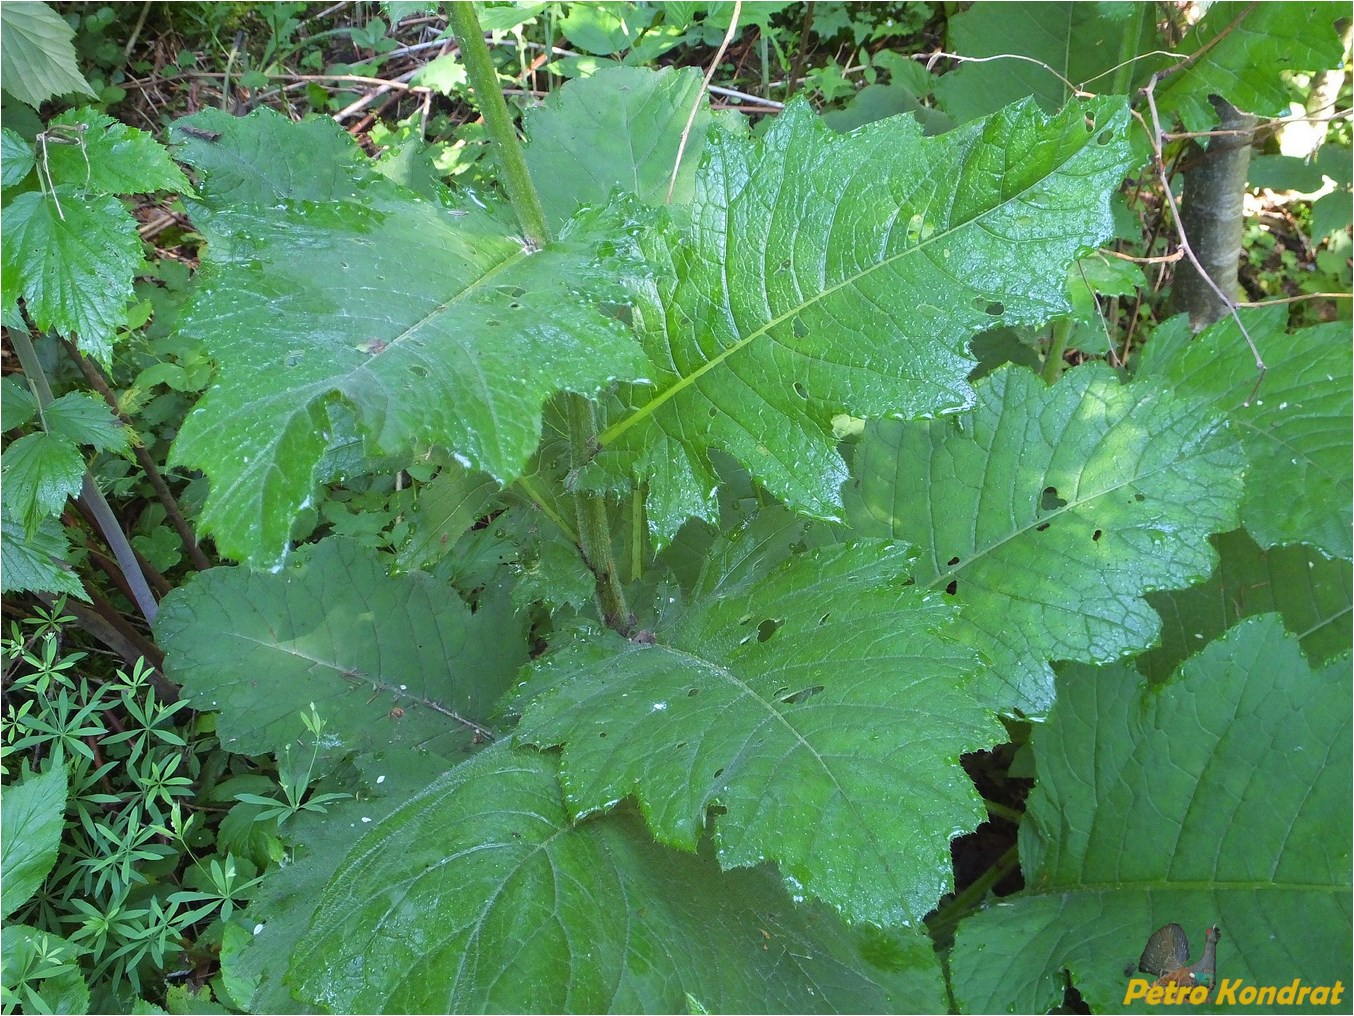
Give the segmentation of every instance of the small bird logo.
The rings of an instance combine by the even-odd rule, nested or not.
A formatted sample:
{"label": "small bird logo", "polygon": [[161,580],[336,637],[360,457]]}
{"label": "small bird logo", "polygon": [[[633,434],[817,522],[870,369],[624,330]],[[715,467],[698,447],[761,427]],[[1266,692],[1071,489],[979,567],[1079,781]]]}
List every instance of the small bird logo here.
{"label": "small bird logo", "polygon": [[1154,986],[1173,985],[1187,987],[1202,985],[1212,989],[1216,983],[1216,948],[1221,936],[1217,925],[1207,928],[1203,955],[1195,964],[1189,965],[1190,948],[1187,936],[1181,925],[1170,923],[1156,930],[1149,939],[1139,961],[1139,971],[1159,977]]}

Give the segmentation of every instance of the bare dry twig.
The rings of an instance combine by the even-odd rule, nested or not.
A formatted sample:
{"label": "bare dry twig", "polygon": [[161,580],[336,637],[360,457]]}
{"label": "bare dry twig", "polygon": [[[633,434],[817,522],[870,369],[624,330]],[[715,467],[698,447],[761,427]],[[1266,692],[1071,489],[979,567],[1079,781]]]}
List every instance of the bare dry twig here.
{"label": "bare dry twig", "polygon": [[701,104],[710,85],[714,74],[736,32],[741,13],[743,0],[735,0],[728,30],[706,73],[700,94],[693,106],[681,136],[664,203],[670,203],[672,198],[685,149]]}

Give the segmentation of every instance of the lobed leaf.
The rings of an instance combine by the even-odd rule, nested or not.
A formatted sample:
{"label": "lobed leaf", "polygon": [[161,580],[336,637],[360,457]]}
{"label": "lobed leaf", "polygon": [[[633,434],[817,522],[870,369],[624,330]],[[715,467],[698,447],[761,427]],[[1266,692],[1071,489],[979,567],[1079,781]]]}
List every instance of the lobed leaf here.
{"label": "lobed leaf", "polygon": [[849,513],[859,533],[907,541],[921,549],[914,576],[921,588],[946,592],[961,609],[956,636],[990,659],[989,688],[999,706],[1041,715],[1054,699],[1049,660],[1108,661],[1141,651],[1157,640],[1160,622],[1142,596],[1151,590],[1184,586],[1208,577],[1216,560],[1206,536],[1234,528],[1244,459],[1224,421],[1209,416],[1201,404],[1146,384],[1120,385],[1109,367],[1092,364],[1069,371],[1051,388],[1027,370],[1007,367],[978,382],[978,404],[970,413],[930,422],[871,424],[855,453]]}
{"label": "lobed leaf", "polygon": [[[321,459],[331,440],[330,406],[344,404],[355,414],[369,453],[408,457],[431,446],[443,446],[502,483],[519,475],[541,438],[541,403],[557,389],[593,394],[619,375],[634,376],[642,370],[638,348],[607,307],[622,295],[615,282],[630,267],[625,225],[611,212],[595,211],[574,220],[556,241],[533,253],[486,210],[453,210],[424,200],[381,176],[350,143],[345,160],[307,174],[317,156],[306,148],[316,129],[282,130],[275,114],[245,121],[217,140],[184,145],[185,158],[203,158],[208,166],[203,198],[214,210],[201,225],[209,243],[195,298],[180,324],[187,334],[203,337],[221,366],[214,385],[186,421],[172,450],[172,461],[204,470],[213,483],[201,520],[225,555],[269,565],[285,555],[292,520],[311,497]],[[224,158],[259,166],[220,171]]]}
{"label": "lobed leaf", "polygon": [[966,688],[978,662],[972,651],[952,641],[952,609],[907,586],[907,557],[896,547],[872,542],[791,553],[805,524],[774,510],[714,547],[690,605],[665,609],[651,645],[597,632],[578,637],[536,663],[538,692],[518,727],[517,740],[543,746],[563,744],[561,776],[568,808],[575,818],[606,809],[632,793],[655,836],[663,843],[694,851],[713,805],[716,856],[724,869],[774,860],[797,899],[810,895],[833,905],[850,921],[914,925],[952,887],[948,840],[982,821],[983,809],[958,762],[959,754],[1000,741],[1001,729]]}
{"label": "lobed leaf", "polygon": [[331,882],[290,968],[301,997],[332,1011],[395,1012],[681,1012],[689,991],[712,1011],[803,1012],[929,1011],[943,1005],[936,957],[921,934],[854,936],[827,910],[791,904],[767,869],[723,874],[708,856],[671,852],[652,843],[634,817],[618,814],[576,825],[569,820],[552,757],[495,746],[446,774],[358,842]]}
{"label": "lobed leaf", "polygon": [[1286,307],[1271,307],[1238,312],[1268,369],[1261,381],[1254,359],[1233,317],[1224,318],[1194,337],[1183,314],[1158,327],[1139,364],[1139,375],[1153,376],[1187,394],[1204,399],[1234,423],[1250,462],[1241,509],[1242,522],[1263,548],[1306,542],[1330,557],[1354,559],[1351,531],[1354,521],[1349,492],[1354,483],[1351,396],[1352,375],[1348,327],[1335,321],[1285,334]]}
{"label": "lobed leaf", "polygon": [[327,723],[326,736],[351,750],[368,751],[378,746],[419,747],[449,759],[482,740],[483,719],[526,655],[512,620],[486,610],[474,615],[448,587],[419,572],[390,578],[380,556],[349,541],[332,539],[317,544],[309,559],[272,574],[228,566],[205,571],[164,598],[155,624],[157,640],[165,650],[165,674],[184,688],[200,709],[219,711],[218,732],[222,744],[240,754],[275,752],[300,733],[298,716],[313,702]]}
{"label": "lobed leaf", "polygon": [[1282,986],[1299,977],[1307,985],[1351,983],[1350,807],[1350,669],[1347,657],[1313,673],[1276,615],[1245,620],[1184,664],[1168,684],[1149,691],[1128,665],[1070,668],[1060,677],[1057,706],[1033,738],[1039,777],[1021,828],[1020,849],[1027,890],[963,922],[957,936],[952,967],[955,995],[963,1011],[1043,1011],[1061,1001],[1067,975],[1093,1011],[1122,1011],[1128,978],[1149,935],[1163,923],[1185,927],[1199,954],[1205,927],[1220,925],[1217,977]]}
{"label": "lobed leaf", "polygon": [[689,516],[715,519],[717,480],[708,455],[714,447],[733,455],[762,484],[796,510],[824,518],[838,517],[844,469],[830,425],[835,414],[923,416],[964,407],[972,400],[964,344],[977,332],[997,324],[1035,323],[1066,309],[1065,276],[1072,259],[1112,231],[1107,199],[1127,166],[1127,110],[1120,100],[1076,105],[1049,119],[1029,100],[939,137],[925,139],[915,119],[899,116],[841,136],[829,130],[803,102],[791,104],[757,143],[711,132],[691,203],[662,234],[647,238],[643,247],[657,275],[638,295],[635,316],[649,361],[646,386],[621,386],[600,438],[603,448],[586,482],[614,485],[647,482],[650,528],[661,543]]}

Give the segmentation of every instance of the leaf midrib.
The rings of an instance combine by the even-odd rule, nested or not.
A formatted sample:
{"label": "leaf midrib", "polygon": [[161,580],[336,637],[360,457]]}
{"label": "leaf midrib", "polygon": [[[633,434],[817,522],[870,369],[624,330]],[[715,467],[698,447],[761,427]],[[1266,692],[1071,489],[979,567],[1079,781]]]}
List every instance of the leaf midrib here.
{"label": "leaf midrib", "polygon": [[[652,416],[667,402],[695,384],[702,376],[775,327],[810,307],[820,303],[844,288],[855,285],[880,269],[891,266],[909,255],[948,238],[962,229],[980,222],[987,216],[1014,203],[1035,187],[1062,172],[1071,161],[1082,154],[1087,146],[1083,144],[1025,188],[988,208],[972,218],[953,224],[944,231],[937,231],[890,256],[873,263],[842,281],[817,292],[809,299],[771,319],[688,374],[622,419],[613,424],[599,435],[599,443],[605,446],[642,421]],[[974,288],[956,280],[956,288]]]}

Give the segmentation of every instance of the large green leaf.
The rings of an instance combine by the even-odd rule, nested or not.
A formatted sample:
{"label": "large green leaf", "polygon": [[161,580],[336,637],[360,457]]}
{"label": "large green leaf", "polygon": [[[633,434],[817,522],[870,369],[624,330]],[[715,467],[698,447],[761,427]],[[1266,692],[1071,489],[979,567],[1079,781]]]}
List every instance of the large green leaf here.
{"label": "large green leaf", "polygon": [[1206,399],[1234,424],[1250,459],[1241,521],[1262,547],[1306,542],[1332,557],[1354,558],[1351,534],[1354,518],[1349,494],[1354,481],[1351,399],[1352,376],[1348,324],[1333,322],[1285,334],[1286,308],[1281,306],[1239,312],[1268,369],[1261,382],[1253,358],[1234,318],[1226,317],[1194,337],[1183,314],[1158,327],[1141,360],[1139,374],[1156,375],[1179,391]]}
{"label": "large green leaf", "polygon": [[972,651],[952,641],[953,610],[937,594],[923,595],[905,582],[909,563],[904,549],[870,541],[793,553],[805,523],[773,510],[714,547],[688,607],[663,610],[651,645],[601,633],[579,638],[541,660],[539,680],[550,687],[524,714],[517,739],[540,745],[564,744],[561,778],[572,814],[587,816],[633,793],[652,831],[663,842],[692,851],[703,833],[707,808],[716,804],[715,841],[721,866],[729,868],[774,860],[795,896],[811,895],[834,905],[850,920],[888,925],[917,922],[951,886],[948,840],[982,821],[983,811],[957,757],[1002,739],[1001,729],[966,688],[978,662]]}
{"label": "large green leaf", "polygon": [[1210,538],[1219,554],[1218,566],[1209,582],[1183,590],[1148,594],[1147,600],[1162,618],[1161,644],[1137,659],[1138,670],[1152,680],[1164,680],[1184,659],[1196,653],[1241,618],[1265,612],[1281,612],[1287,631],[1298,637],[1306,655],[1316,665],[1350,649],[1354,634],[1351,624],[1351,566],[1348,561],[1326,558],[1312,548],[1302,545],[1262,550],[1243,529]]}
{"label": "large green leaf", "polygon": [[0,810],[0,877],[3,881],[3,901],[0,905],[0,917],[7,917],[37,891],[55,862],[63,828],[67,793],[67,772],[63,765],[42,774],[29,774],[22,782],[8,786],[3,792],[3,806]]}
{"label": "large green leaf", "polygon": [[218,732],[223,745],[244,755],[275,751],[302,732],[297,717],[313,702],[328,723],[326,733],[351,750],[368,751],[378,746],[418,746],[450,759],[484,737],[480,730],[491,706],[526,657],[519,630],[499,611],[472,613],[447,586],[420,572],[391,578],[381,557],[349,541],[331,539],[318,544],[308,562],[296,562],[276,574],[226,566],[203,573],[165,598],[156,621],[156,637],[165,650],[165,674],[183,686],[199,709],[219,711]]}
{"label": "large green leaf", "polygon": [[35,108],[51,97],[70,94],[95,95],[79,70],[72,40],[75,31],[46,2],[0,5],[0,28],[6,40],[0,51],[0,86],[16,98]]}
{"label": "large green leaf", "polygon": [[325,813],[302,811],[289,819],[282,833],[288,840],[288,863],[270,871],[264,883],[251,893],[247,918],[252,924],[250,941],[235,960],[235,975],[255,985],[246,1009],[256,1013],[293,1013],[318,1011],[301,1007],[286,981],[287,967],[307,929],[324,890],[351,847],[357,830],[366,831],[426,788],[446,767],[445,761],[420,750],[402,747],[379,747],[354,759],[355,773],[352,780],[326,785],[325,790],[352,791],[355,798],[327,804]]}
{"label": "large green leaf", "polygon": [[1129,973],[1153,929],[1173,921],[1186,929],[1199,955],[1206,926],[1221,926],[1217,976],[1262,985],[1351,983],[1350,665],[1347,657],[1313,673],[1276,615],[1246,620],[1185,664],[1169,684],[1149,691],[1129,665],[1117,664],[1098,671],[1077,665],[1060,678],[1057,706],[1034,740],[1039,780],[1021,828],[1021,857],[1027,891],[962,923],[952,963],[956,999],[967,1012],[1044,1011],[1063,999],[1064,969],[1093,1011],[1122,1011]]}
{"label": "large green leaf", "polygon": [[758,143],[710,133],[692,204],[672,212],[679,220],[645,246],[657,278],[639,296],[635,314],[649,358],[648,386],[622,386],[602,434],[596,482],[647,481],[651,530],[664,541],[692,514],[712,521],[717,510],[709,449],[720,448],[744,464],[756,479],[797,510],[829,519],[840,514],[839,487],[846,475],[830,425],[835,414],[918,416],[963,407],[971,401],[964,345],[974,333],[1000,323],[1034,323],[1066,309],[1065,278],[1071,259],[1111,231],[1107,198],[1127,167],[1127,112],[1121,100],[1078,105],[1049,120],[1029,100],[942,136],[927,139],[910,116],[881,121],[844,136],[830,131],[804,103],[792,103]]}
{"label": "large green leaf", "polygon": [[109,194],[86,195],[75,184],[58,185],[52,195],[36,191],[21,194],[5,206],[5,241],[2,248],[5,300],[23,296],[29,313],[40,330],[53,329],[77,342],[82,351],[108,365],[116,331],[126,324],[126,309],[133,292],[133,276],[142,264],[141,242],[136,230],[136,222],[117,197]]}
{"label": "large green leaf", "polygon": [[1127,94],[1132,78],[1144,76],[1146,63],[1165,65],[1162,56],[1150,57],[1135,67],[1132,59],[1154,48],[1155,23],[1151,6],[1132,2],[1062,2],[1033,4],[978,2],[946,19],[947,49],[969,58],[988,58],[981,62],[964,62],[935,81],[936,102],[959,122],[987,114],[1023,96],[1032,95],[1047,109],[1057,109],[1073,97],[1065,81],[1101,94]]}
{"label": "large green leaf", "polygon": [[290,974],[303,998],[338,1012],[682,1012],[689,994],[710,1012],[932,1011],[943,1005],[935,957],[922,935],[854,936],[824,908],[792,904],[769,869],[723,873],[709,856],[676,852],[654,845],[634,816],[619,813],[573,826],[561,797],[553,757],[496,746],[448,773],[358,842],[321,899],[308,936],[294,956]]}
{"label": "large green leaf", "polygon": [[627,231],[613,214],[596,211],[573,221],[556,242],[534,253],[489,211],[440,207],[384,178],[350,142],[342,160],[319,166],[316,155],[335,146],[311,141],[326,131],[305,125],[282,130],[275,115],[254,115],[212,140],[183,146],[184,156],[216,167],[228,157],[256,168],[208,172],[202,199],[215,210],[201,224],[209,243],[197,292],[180,328],[203,339],[220,365],[216,382],[185,423],[171,453],[174,462],[203,469],[213,484],[200,521],[224,554],[256,563],[274,563],[286,552],[292,519],[311,498],[321,458],[330,442],[330,404],[339,399],[354,411],[370,452],[406,457],[438,444],[502,482],[518,476],[540,439],[542,401],[559,388],[592,394],[618,376],[642,373],[639,347],[605,306],[621,295],[614,283],[629,267]]}
{"label": "large green leaf", "polygon": [[1048,660],[1105,662],[1146,649],[1157,639],[1159,619],[1142,597],[1148,590],[1183,587],[1208,577],[1216,560],[1206,536],[1235,528],[1244,461],[1234,436],[1200,404],[1146,384],[1121,386],[1107,366],[1089,365],[1069,372],[1051,389],[1030,372],[1009,366],[978,383],[979,405],[970,413],[931,422],[881,423],[868,428],[852,465],[858,481],[848,508],[859,532],[904,540],[922,549],[914,575],[921,588],[946,591],[961,608],[958,637],[987,654],[997,704],[1038,714],[1046,711],[1054,696]]}
{"label": "large green leaf", "polygon": [[526,111],[525,128],[530,140],[525,150],[528,167],[551,226],[556,228],[571,217],[580,205],[604,204],[617,187],[651,205],[664,204],[682,135],[694,105],[701,108],[689,134],[672,199],[680,204],[690,198],[710,119],[699,70],[666,68],[656,73],[643,68],[613,67],[570,83],[549,98],[545,106]]}
{"label": "large green leaf", "polygon": [[1311,5],[1290,2],[1256,3],[1239,0],[1224,0],[1210,5],[1203,19],[1196,25],[1178,49],[1191,59],[1182,70],[1165,79],[1157,93],[1156,105],[1163,115],[1177,113],[1189,131],[1207,131],[1217,123],[1217,114],[1207,99],[1215,93],[1239,108],[1265,117],[1287,114],[1290,94],[1281,76],[1281,71],[1316,71],[1341,67],[1341,45],[1333,23],[1349,13],[1337,5]]}
{"label": "large green leaf", "polygon": [[[180,160],[193,166],[205,204],[197,207],[206,214],[218,208],[240,205],[268,204],[284,200],[303,201],[335,201],[352,195],[355,186],[369,180],[375,168],[358,158],[351,137],[330,117],[314,118],[295,123],[265,106],[242,119],[221,110],[209,109],[175,122],[170,133]],[[292,162],[276,158],[277,151],[304,150],[306,158],[306,173],[296,173]]]}

